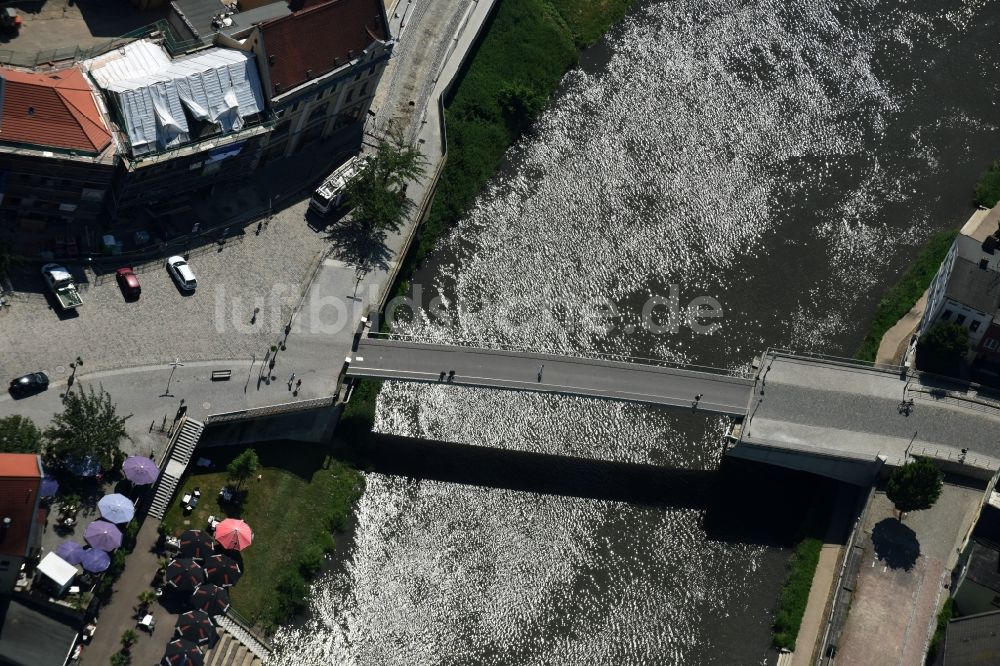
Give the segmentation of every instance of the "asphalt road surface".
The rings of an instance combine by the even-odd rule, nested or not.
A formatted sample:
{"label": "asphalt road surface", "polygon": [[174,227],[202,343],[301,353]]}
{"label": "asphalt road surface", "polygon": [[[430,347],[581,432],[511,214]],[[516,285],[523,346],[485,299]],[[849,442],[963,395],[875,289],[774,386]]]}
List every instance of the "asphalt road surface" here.
{"label": "asphalt road surface", "polygon": [[347,376],[429,382],[448,382],[456,384],[596,397],[645,403],[736,416],[744,416],[753,386],[753,379],[684,369],[545,354],[493,350],[366,338],[361,340],[348,370]]}

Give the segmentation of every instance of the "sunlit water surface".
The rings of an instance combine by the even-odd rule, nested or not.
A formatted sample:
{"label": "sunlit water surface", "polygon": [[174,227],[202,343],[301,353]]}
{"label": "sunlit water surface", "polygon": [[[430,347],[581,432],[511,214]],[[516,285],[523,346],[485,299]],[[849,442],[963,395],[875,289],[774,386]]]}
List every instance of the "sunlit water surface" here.
{"label": "sunlit water surface", "polygon": [[[990,2],[728,2],[642,2],[566,79],[550,108],[417,281],[443,298],[449,316],[415,319],[406,330],[430,337],[679,359],[737,369],[768,345],[852,354],[880,294],[931,231],[957,225],[967,214],[972,183],[997,150],[998,9]],[[658,507],[369,474],[349,560],[314,584],[308,621],[278,632],[275,664],[759,664],[768,658],[768,625],[787,553],[753,543],[709,540],[699,509]],[[635,405],[438,386],[387,384],[380,397],[377,429],[382,432],[526,451],[704,469],[717,467],[724,424]],[[650,295],[666,295],[675,284],[682,304],[706,294],[724,305],[723,327],[713,335],[651,334],[640,327],[640,310]],[[604,320],[583,316],[596,301],[614,303],[620,317]]]}

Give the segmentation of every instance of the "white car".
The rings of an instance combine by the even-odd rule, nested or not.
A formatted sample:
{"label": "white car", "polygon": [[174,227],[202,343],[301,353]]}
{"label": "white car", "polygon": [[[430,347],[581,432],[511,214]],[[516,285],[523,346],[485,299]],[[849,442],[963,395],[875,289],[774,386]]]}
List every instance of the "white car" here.
{"label": "white car", "polygon": [[166,261],[166,268],[181,289],[185,291],[194,291],[197,287],[197,281],[194,273],[190,266],[184,258],[180,256],[171,256]]}

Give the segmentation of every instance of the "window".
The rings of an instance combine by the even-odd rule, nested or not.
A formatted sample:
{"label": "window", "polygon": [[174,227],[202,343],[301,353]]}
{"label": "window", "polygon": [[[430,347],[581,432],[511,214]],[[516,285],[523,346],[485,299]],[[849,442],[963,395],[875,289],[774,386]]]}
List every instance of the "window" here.
{"label": "window", "polygon": [[972,332],[976,332],[979,328],[981,324],[982,323],[978,320],[973,320],[970,324],[970,331]]}
{"label": "window", "polygon": [[941,316],[942,321],[943,320],[949,320],[952,314],[951,310],[946,309]]}
{"label": "window", "polygon": [[352,99],[354,94],[354,90],[352,89],[348,94],[345,100],[345,104],[350,102]]}
{"label": "window", "polygon": [[984,348],[992,351],[997,349],[1000,345],[1000,341],[994,338],[990,338],[984,341]]}
{"label": "window", "polygon": [[955,323],[959,325],[963,325],[967,318],[965,314],[961,314],[956,317]]}

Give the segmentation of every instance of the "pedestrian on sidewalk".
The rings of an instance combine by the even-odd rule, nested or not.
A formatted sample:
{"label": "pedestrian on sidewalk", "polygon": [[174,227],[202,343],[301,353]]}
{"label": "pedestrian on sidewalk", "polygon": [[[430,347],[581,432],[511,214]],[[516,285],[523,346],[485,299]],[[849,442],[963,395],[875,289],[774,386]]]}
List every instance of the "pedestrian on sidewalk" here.
{"label": "pedestrian on sidewalk", "polygon": [[537,381],[541,383],[543,375],[544,368],[544,364],[542,364],[539,369],[537,377]]}
{"label": "pedestrian on sidewalk", "polygon": [[292,372],[289,377],[288,382],[288,388],[291,392],[292,388],[292,385],[295,379],[295,374],[296,373]]}
{"label": "pedestrian on sidewalk", "polygon": [[296,392],[300,389],[302,382],[301,378],[299,378],[296,383]]}

